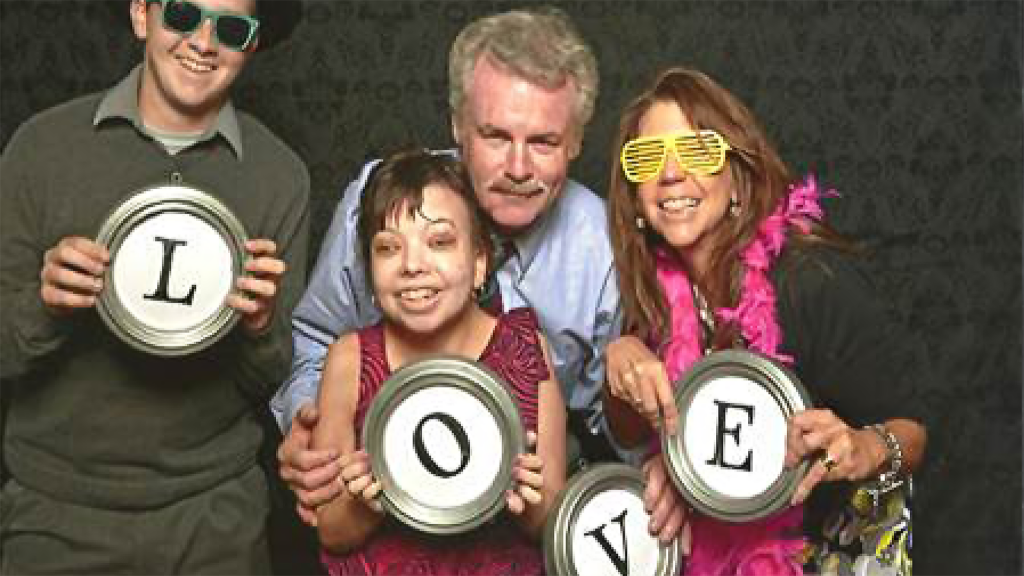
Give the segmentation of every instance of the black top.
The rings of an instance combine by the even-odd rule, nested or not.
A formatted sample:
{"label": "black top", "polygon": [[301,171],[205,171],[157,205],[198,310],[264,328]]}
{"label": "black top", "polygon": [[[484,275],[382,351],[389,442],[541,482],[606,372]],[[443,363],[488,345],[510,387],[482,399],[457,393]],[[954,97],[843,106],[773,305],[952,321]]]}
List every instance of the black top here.
{"label": "black top", "polygon": [[[808,390],[815,407],[828,408],[851,427],[861,427],[894,418],[909,418],[923,423],[923,405],[914,398],[914,390],[907,385],[905,376],[911,368],[905,349],[906,338],[901,327],[887,318],[880,296],[853,256],[827,248],[802,248],[785,251],[770,274],[776,289],[778,323],[784,335],[780,351],[794,357],[793,370]],[[824,515],[838,508],[851,489],[848,482],[825,482],[814,488],[806,509],[805,526],[810,534],[820,533],[820,525]]]}

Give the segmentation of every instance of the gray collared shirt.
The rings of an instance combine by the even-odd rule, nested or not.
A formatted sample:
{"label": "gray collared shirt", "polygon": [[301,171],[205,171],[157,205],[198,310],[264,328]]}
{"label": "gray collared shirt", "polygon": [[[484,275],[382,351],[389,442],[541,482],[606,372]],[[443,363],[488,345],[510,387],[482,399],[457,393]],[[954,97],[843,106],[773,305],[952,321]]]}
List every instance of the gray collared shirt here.
{"label": "gray collared shirt", "polygon": [[[604,351],[609,341],[620,335],[622,316],[616,273],[613,265],[604,200],[585,187],[570,180],[552,207],[525,235],[515,238],[516,253],[499,270],[497,274],[504,310],[528,306],[536,312],[551,349],[554,367],[568,408],[583,412],[592,431],[608,432],[601,408],[601,391],[604,381]],[[282,430],[287,430],[295,413],[304,403],[315,402],[328,346],[339,336],[379,322],[381,314],[373,300],[361,260],[357,230],[358,209],[362,192],[375,161],[365,165],[357,179],[348,185],[334,215],[305,294],[294,311],[292,324],[295,350],[291,374],[270,404]]]}
{"label": "gray collared shirt", "polygon": [[[93,118],[94,127],[107,119],[120,118],[130,121],[140,133],[151,135],[153,131],[145,126],[140,117],[138,95],[142,71],[145,64],[139,64],[120,82],[109,90],[102,99]],[[219,112],[213,125],[202,134],[196,137],[196,143],[208,140],[219,134],[228,142],[236,156],[241,159],[244,153],[239,125],[233,105],[228,100]]]}

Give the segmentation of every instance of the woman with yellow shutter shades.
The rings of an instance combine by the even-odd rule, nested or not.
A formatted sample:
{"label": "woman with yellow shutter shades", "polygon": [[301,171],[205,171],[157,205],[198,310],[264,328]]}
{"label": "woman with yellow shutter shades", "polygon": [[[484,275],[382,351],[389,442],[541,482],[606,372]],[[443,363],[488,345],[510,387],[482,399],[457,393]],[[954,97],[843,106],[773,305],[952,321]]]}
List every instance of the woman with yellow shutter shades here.
{"label": "woman with yellow shutter shades", "polygon": [[749,349],[787,365],[809,389],[815,408],[798,412],[787,423],[786,466],[810,460],[809,472],[797,487],[790,507],[768,518],[744,524],[728,524],[690,511],[666,478],[664,459],[654,457],[645,469],[647,480],[666,487],[650,506],[655,517],[681,526],[688,574],[801,574],[814,535],[821,535],[823,516],[842,507],[845,494],[836,491],[840,481],[867,482],[876,489],[894,488],[922,462],[926,431],[900,380],[900,365],[892,355],[901,339],[888,325],[867,278],[857,269],[851,256],[856,250],[825,223],[820,200],[835,193],[821,191],[813,177],[795,180],[748,109],[704,73],[675,67],[662,73],[622,114],[609,193],[610,228],[625,313],[624,336],[608,346],[607,416],[621,442],[650,442],[652,428],[663,427],[672,434],[680,423],[671,384],[701,357],[713,351],[732,348]]}

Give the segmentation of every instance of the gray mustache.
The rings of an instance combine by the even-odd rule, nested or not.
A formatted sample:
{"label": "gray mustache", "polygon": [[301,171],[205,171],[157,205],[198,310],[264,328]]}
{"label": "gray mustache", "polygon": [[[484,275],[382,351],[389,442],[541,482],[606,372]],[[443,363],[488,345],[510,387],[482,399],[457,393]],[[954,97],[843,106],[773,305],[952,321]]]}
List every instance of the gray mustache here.
{"label": "gray mustache", "polygon": [[549,191],[550,187],[546,182],[534,179],[521,182],[513,182],[506,180],[499,181],[495,187],[512,194],[518,194],[523,195],[533,193],[539,191],[545,193]]}

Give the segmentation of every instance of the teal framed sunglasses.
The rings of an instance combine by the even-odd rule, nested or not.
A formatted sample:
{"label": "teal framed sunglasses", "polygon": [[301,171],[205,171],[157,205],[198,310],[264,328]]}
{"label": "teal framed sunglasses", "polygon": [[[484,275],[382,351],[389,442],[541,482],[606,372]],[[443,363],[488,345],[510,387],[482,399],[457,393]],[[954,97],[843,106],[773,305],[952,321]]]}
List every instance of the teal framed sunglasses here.
{"label": "teal framed sunglasses", "polygon": [[219,44],[235,51],[245,51],[257,36],[259,22],[256,18],[235,12],[210,10],[187,0],[148,0],[160,4],[162,8],[162,23],[165,29],[185,36],[194,32],[207,20],[212,21],[214,36]]}

